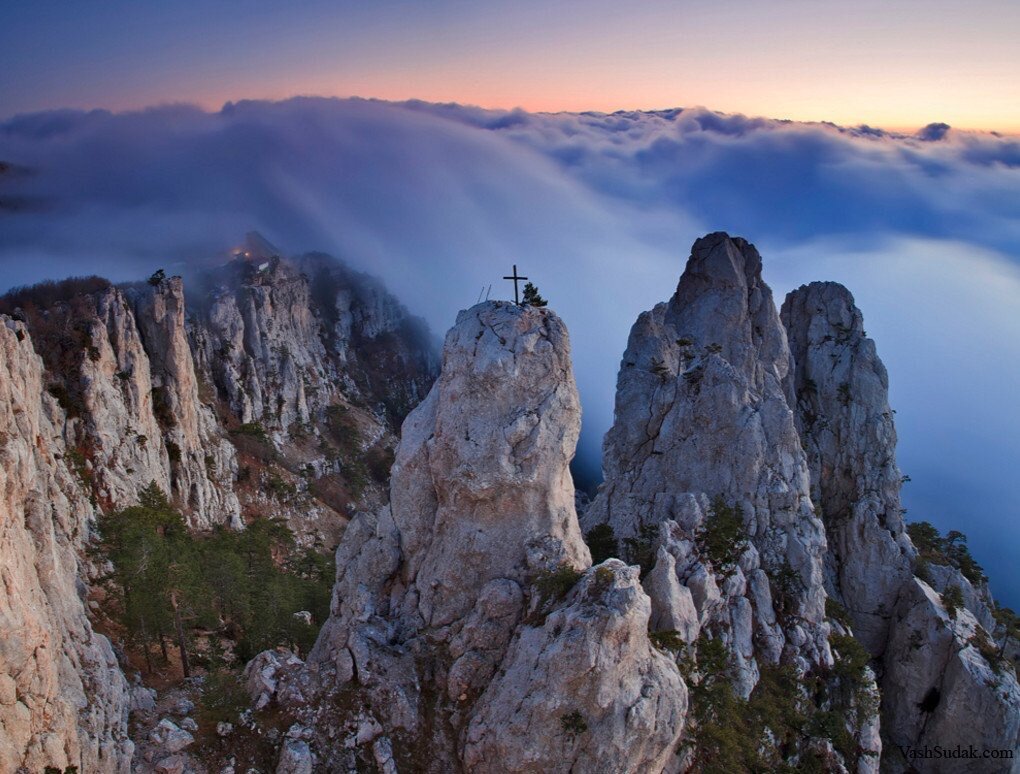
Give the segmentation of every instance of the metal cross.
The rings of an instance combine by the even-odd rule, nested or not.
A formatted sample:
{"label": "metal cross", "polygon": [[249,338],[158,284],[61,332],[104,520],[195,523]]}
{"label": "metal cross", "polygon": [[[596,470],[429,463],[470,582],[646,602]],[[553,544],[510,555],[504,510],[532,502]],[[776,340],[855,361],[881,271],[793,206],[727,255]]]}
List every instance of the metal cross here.
{"label": "metal cross", "polygon": [[529,278],[525,276],[519,276],[517,273],[517,268],[515,264],[513,266],[513,274],[510,276],[504,276],[503,279],[508,280],[514,280],[515,301],[516,305],[520,305],[518,290],[518,282],[522,280],[526,280]]}

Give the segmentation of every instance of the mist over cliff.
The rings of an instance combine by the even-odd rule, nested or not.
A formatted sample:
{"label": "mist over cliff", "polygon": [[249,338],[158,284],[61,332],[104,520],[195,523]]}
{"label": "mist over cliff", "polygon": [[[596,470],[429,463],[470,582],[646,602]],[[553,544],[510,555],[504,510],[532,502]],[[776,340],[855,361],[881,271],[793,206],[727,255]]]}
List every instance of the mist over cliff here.
{"label": "mist over cliff", "polygon": [[820,275],[849,285],[868,314],[868,334],[882,342],[900,434],[899,464],[913,480],[903,494],[911,518],[928,518],[946,529],[965,525],[975,553],[991,574],[1004,601],[1015,605],[1020,579],[1010,554],[1020,535],[1008,516],[1020,509],[1020,486],[1010,472],[1020,460],[1020,413],[1008,391],[1020,381],[1020,143],[1014,138],[930,129],[916,136],[721,115],[700,109],[651,113],[543,115],[438,105],[295,99],[283,103],[232,103],[216,114],[180,105],[124,114],[60,111],[9,119],[0,128],[0,289],[46,278],[97,271],[117,281],[144,277],[159,267],[181,272],[187,262],[214,258],[240,234],[255,228],[291,254],[321,248],[385,279],[390,290],[437,330],[444,330],[454,310],[470,306],[491,282],[493,297],[506,297],[510,288],[500,279],[513,262],[535,281],[573,331],[575,364],[585,413],[579,459],[588,470],[597,469],[600,441],[611,420],[615,374],[631,321],[673,287],[680,267],[677,257],[694,234],[719,229],[752,234],[771,259],[764,272],[778,294]]}

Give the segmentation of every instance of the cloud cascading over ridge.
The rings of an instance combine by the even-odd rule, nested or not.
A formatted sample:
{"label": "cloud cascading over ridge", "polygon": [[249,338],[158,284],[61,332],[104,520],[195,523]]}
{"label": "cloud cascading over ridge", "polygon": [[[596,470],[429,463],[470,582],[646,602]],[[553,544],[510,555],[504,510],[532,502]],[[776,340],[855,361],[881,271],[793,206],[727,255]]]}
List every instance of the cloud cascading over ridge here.
{"label": "cloud cascading over ridge", "polygon": [[611,418],[615,371],[636,314],[671,294],[693,238],[709,230],[727,230],[756,242],[777,296],[810,279],[839,279],[853,291],[889,370],[900,431],[900,464],[913,480],[904,493],[910,516],[966,531],[1001,595],[1016,606],[1020,577],[1012,554],[1020,543],[1020,484],[1011,472],[1020,464],[1020,413],[1010,392],[1020,381],[1020,143],[1016,137],[961,133],[932,125],[916,136],[716,114],[703,109],[611,114],[536,114],[421,103],[296,99],[277,103],[243,102],[213,113],[182,105],[125,113],[59,111],[16,117],[0,127],[0,288],[91,271],[124,280],[214,257],[253,228],[289,251],[326,250],[386,279],[392,289],[440,333],[492,282],[494,296],[507,296],[501,278],[512,262],[536,281],[570,327],[586,415],[579,457],[591,467]]}

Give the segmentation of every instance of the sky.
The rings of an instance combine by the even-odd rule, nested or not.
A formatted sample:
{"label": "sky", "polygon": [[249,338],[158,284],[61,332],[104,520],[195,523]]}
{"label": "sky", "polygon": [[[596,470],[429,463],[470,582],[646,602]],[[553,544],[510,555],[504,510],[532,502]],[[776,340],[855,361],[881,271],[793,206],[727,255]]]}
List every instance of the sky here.
{"label": "sky", "polygon": [[629,329],[638,313],[669,297],[695,238],[715,229],[746,237],[758,246],[777,301],[799,284],[818,279],[841,281],[854,293],[890,374],[908,516],[966,532],[999,597],[1020,610],[1020,406],[1013,395],[1020,380],[1020,85],[1020,2],[747,2],[397,2],[51,2],[41,0],[0,6],[0,161],[13,164],[0,178],[0,288],[92,271],[120,281],[209,260],[254,228],[287,251],[324,250],[378,276],[440,335],[489,283],[498,298],[511,263],[534,280],[570,328],[584,417],[578,460],[584,470],[598,470],[601,439],[612,420],[613,385]]}
{"label": "sky", "polygon": [[1012,0],[860,0],[850,3],[827,0],[649,0],[627,3],[605,0],[454,0],[306,1],[301,3],[255,0],[153,2],[146,0],[4,2],[0,15],[0,117],[55,107],[127,109],[172,102],[196,103],[210,110],[243,98],[276,99],[299,95],[408,99],[543,111],[650,109],[704,105],[717,110],[792,119],[911,129],[939,121],[961,128],[1020,132],[1020,4]]}

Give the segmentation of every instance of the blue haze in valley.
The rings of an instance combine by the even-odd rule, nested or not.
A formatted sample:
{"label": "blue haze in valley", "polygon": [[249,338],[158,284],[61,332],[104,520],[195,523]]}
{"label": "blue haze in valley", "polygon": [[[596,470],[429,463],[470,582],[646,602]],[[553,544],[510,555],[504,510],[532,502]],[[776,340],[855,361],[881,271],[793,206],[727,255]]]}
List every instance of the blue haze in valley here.
{"label": "blue haze in valley", "polygon": [[814,279],[836,279],[852,289],[889,371],[900,439],[899,463],[912,480],[903,490],[909,517],[966,533],[1000,600],[1020,606],[1020,475],[1020,141],[1016,137],[961,133],[935,125],[914,136],[723,115],[700,109],[614,114],[532,114],[419,103],[296,99],[281,103],[231,103],[215,114],[179,105],[131,113],[57,111],[16,117],[0,124],[0,160],[10,165],[0,176],[0,290],[41,279],[95,271],[120,281],[213,258],[254,228],[289,252],[323,249],[384,278],[395,293],[439,333],[491,283],[494,297],[511,291],[500,279],[513,262],[535,281],[570,327],[586,419],[577,459],[583,476],[597,470],[601,437],[611,422],[615,375],[630,326],[639,312],[670,296],[695,237],[716,229],[747,237],[759,247],[778,304],[788,290]]}

